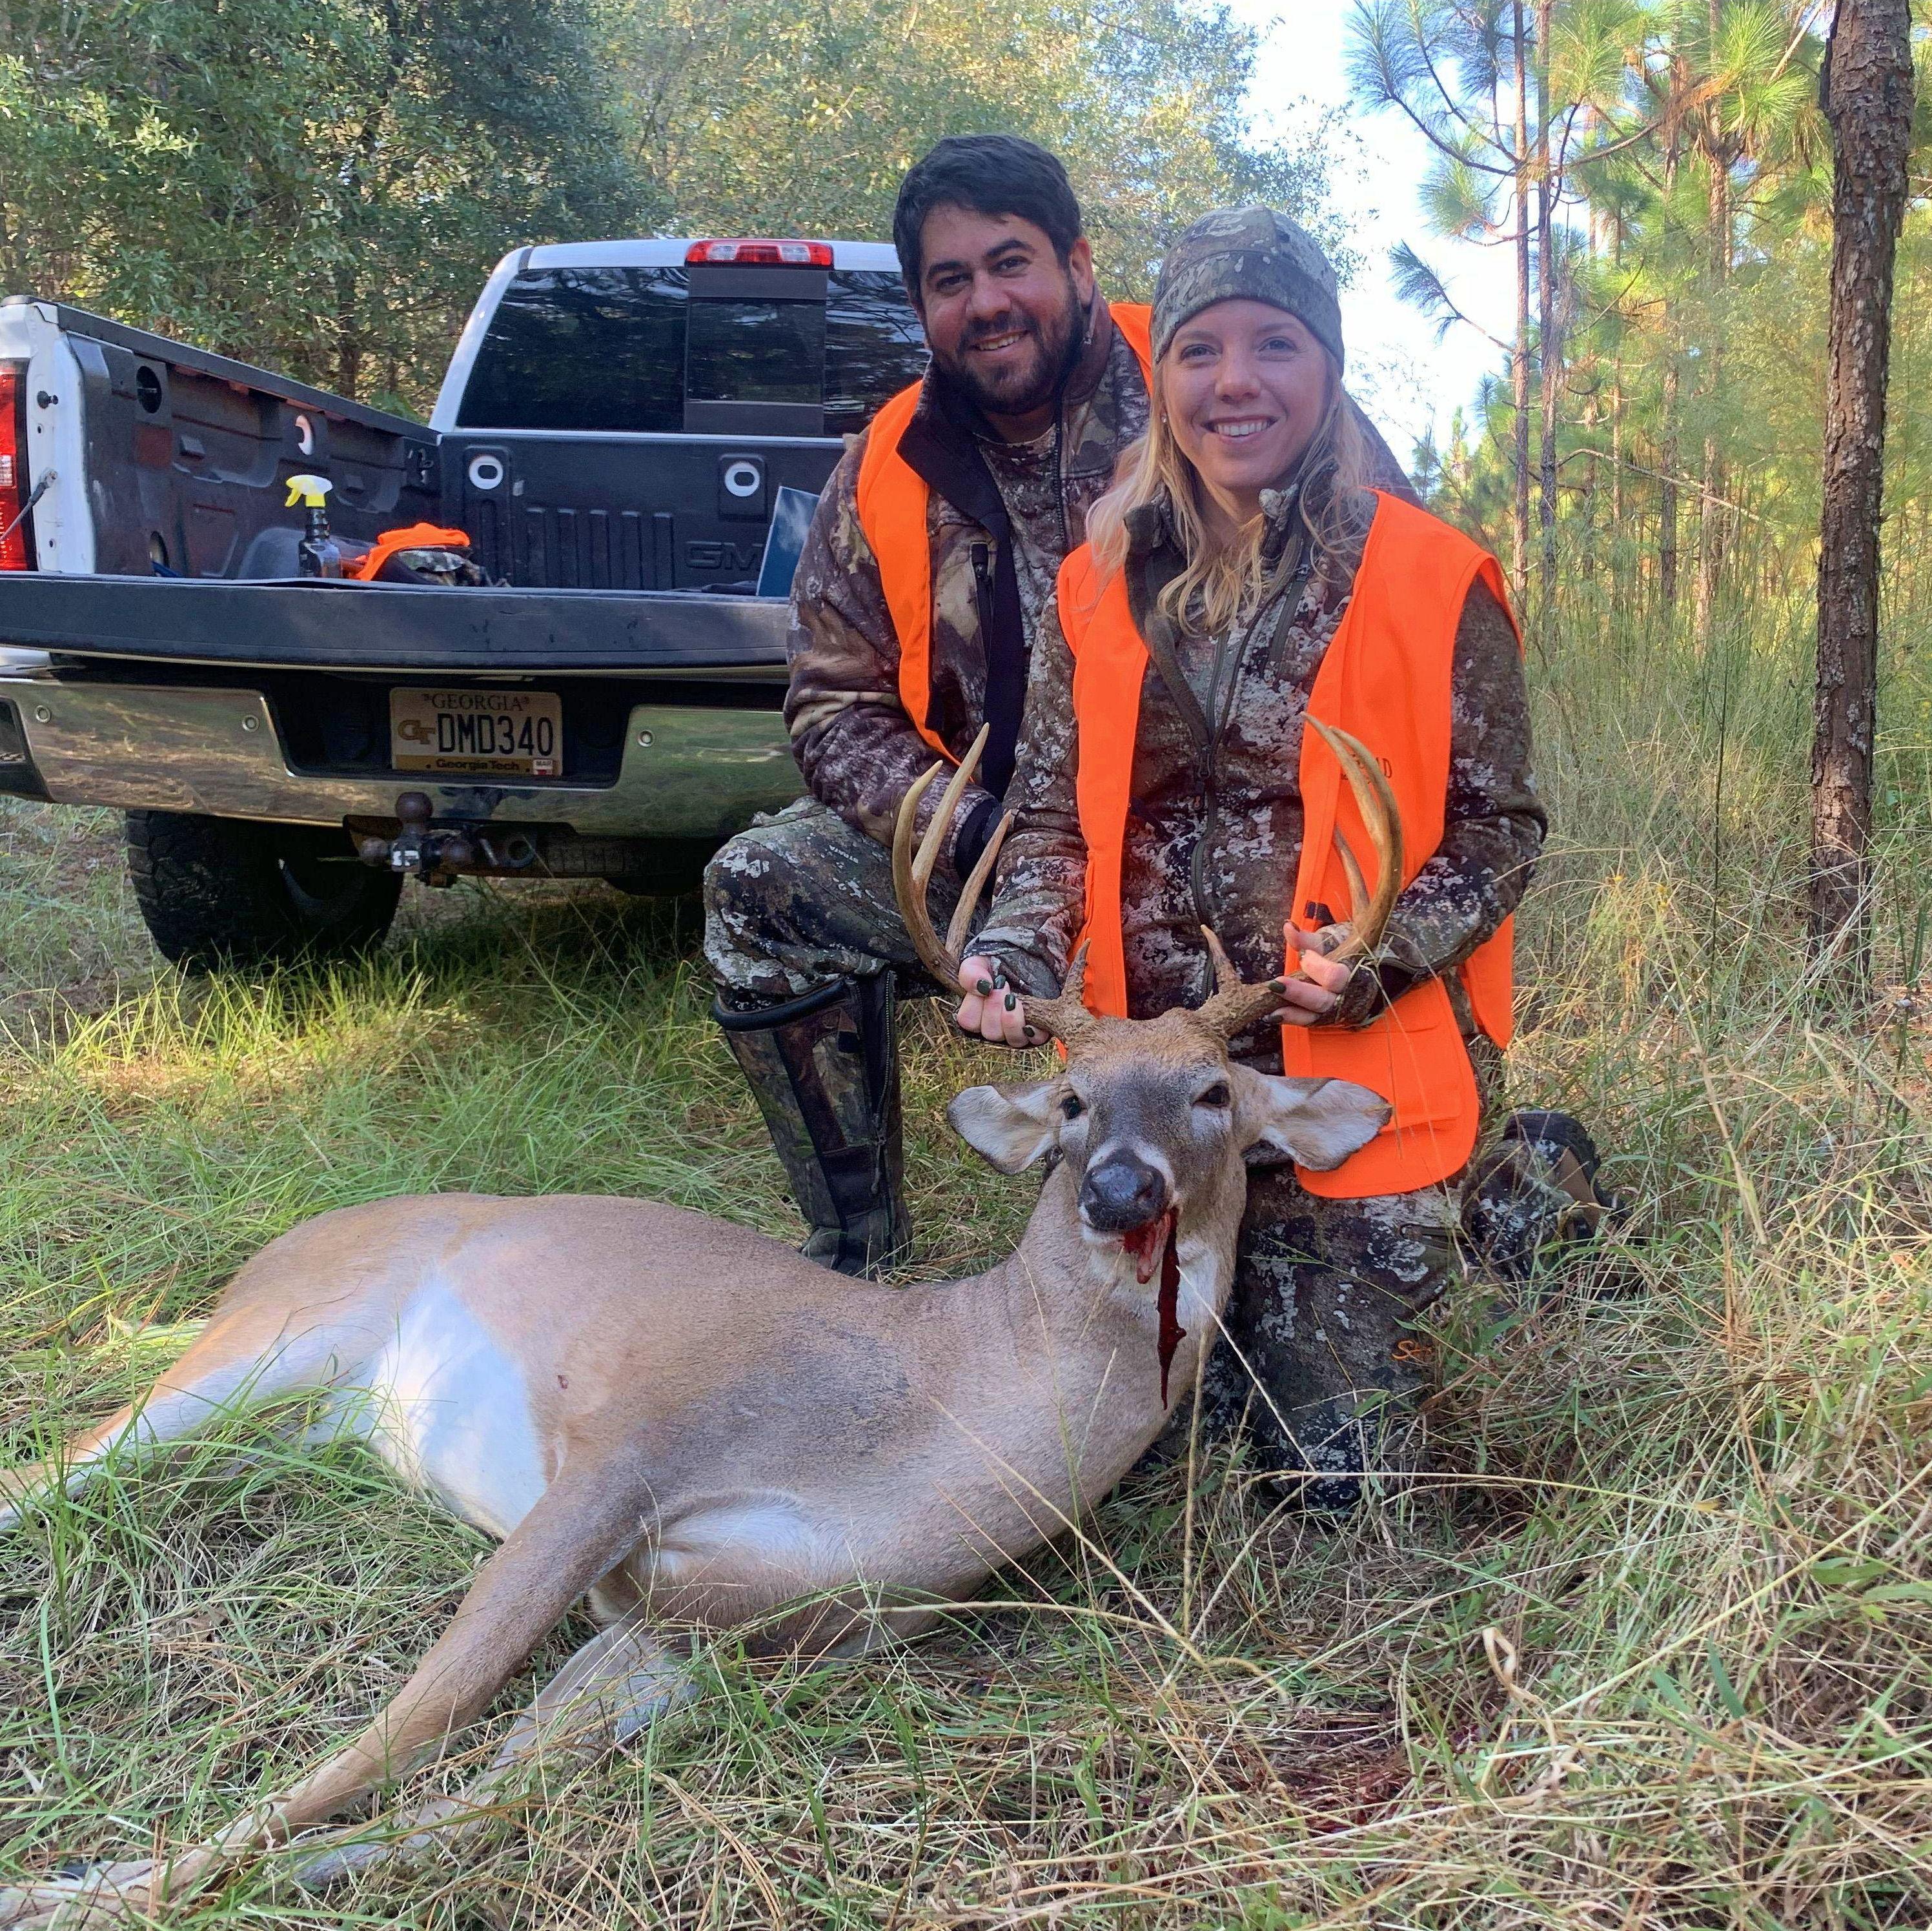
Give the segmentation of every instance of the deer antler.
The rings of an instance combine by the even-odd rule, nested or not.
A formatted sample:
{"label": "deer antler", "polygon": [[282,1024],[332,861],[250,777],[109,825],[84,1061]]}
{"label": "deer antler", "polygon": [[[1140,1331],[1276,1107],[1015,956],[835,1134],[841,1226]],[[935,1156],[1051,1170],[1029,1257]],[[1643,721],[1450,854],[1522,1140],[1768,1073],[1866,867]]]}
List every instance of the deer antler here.
{"label": "deer antler", "polygon": [[[1399,809],[1392,789],[1372,754],[1357,738],[1310,716],[1305,720],[1334,754],[1353,792],[1378,858],[1378,877],[1371,895],[1358,862],[1339,827],[1331,835],[1350,885],[1350,935],[1328,956],[1341,961],[1364,957],[1378,945],[1403,880],[1404,850]],[[1225,1039],[1233,1039],[1279,1009],[1285,981],[1280,979],[1253,984],[1244,982],[1212,930],[1202,927],[1216,978],[1216,991],[1198,1010],[1198,1016]]]}
{"label": "deer antler", "polygon": [[1198,1009],[1196,1017],[1225,1040],[1234,1039],[1280,1009],[1286,982],[1282,977],[1252,984],[1244,980],[1211,928],[1204,926],[1201,928],[1208,949],[1216,979],[1216,991]]}
{"label": "deer antler", "polygon": [[1378,945],[1403,881],[1404,848],[1400,810],[1391,787],[1372,753],[1356,737],[1309,715],[1306,720],[1334,754],[1353,793],[1378,860],[1378,876],[1372,897],[1368,894],[1359,862],[1338,827],[1332,836],[1349,882],[1351,891],[1351,934],[1330,956],[1339,960],[1356,958],[1371,952]]}
{"label": "deer antler", "polygon": [[[1005,814],[964,882],[943,943],[932,925],[926,901],[931,877],[957,806],[977,769],[991,730],[983,726],[944,790],[917,852],[914,850],[914,828],[920,803],[944,767],[937,762],[908,789],[898,809],[892,846],[895,898],[915,952],[929,973],[944,986],[969,991],[959,976],[962,957],[979,900],[1015,817]],[[1075,957],[1060,997],[1027,999],[1028,1023],[1036,1030],[1066,1042],[1092,1021],[1080,997],[1085,961],[1084,946]]]}

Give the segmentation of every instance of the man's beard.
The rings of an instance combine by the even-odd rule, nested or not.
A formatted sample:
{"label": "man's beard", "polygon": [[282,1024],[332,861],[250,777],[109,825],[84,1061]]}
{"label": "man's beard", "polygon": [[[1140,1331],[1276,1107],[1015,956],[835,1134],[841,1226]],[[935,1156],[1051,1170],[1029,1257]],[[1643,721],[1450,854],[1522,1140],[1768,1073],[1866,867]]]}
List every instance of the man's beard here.
{"label": "man's beard", "polygon": [[[1016,417],[1028,415],[1056,402],[1083,349],[1086,314],[1070,274],[1066,282],[1066,299],[1058,316],[1044,328],[1020,310],[977,330],[963,343],[956,360],[940,362],[940,367],[963,396],[984,414]],[[1016,325],[1030,334],[1036,349],[1030,370],[1009,369],[998,382],[988,382],[974,366],[973,343],[1012,331]]]}

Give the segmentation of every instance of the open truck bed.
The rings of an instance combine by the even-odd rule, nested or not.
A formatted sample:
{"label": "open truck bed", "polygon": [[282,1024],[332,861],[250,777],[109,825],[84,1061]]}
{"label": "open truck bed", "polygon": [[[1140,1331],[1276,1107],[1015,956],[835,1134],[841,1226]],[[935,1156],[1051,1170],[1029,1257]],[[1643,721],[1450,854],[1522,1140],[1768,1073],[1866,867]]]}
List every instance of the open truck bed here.
{"label": "open truck bed", "polygon": [[[350,953],[380,938],[406,877],[440,886],[464,875],[599,877],[638,892],[689,889],[722,841],[800,790],[783,726],[785,604],[747,593],[783,578],[796,497],[814,498],[872,411],[924,370],[925,343],[889,246],[848,241],[646,238],[515,249],[491,274],[455,349],[430,423],[422,424],[53,301],[0,298],[0,793],[125,811],[134,891],[162,952],[184,963],[262,964]],[[463,532],[482,584],[360,583],[301,577],[300,477],[328,484],[328,518],[349,554],[418,523]]]}

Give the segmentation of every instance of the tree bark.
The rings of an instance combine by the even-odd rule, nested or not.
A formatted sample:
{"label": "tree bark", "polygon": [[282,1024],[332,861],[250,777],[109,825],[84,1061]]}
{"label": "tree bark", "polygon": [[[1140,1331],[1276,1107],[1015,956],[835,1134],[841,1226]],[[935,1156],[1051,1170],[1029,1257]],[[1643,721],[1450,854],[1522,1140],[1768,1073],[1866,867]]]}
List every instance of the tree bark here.
{"label": "tree bark", "polygon": [[1614,368],[1610,403],[1612,443],[1611,471],[1611,528],[1613,541],[1620,541],[1624,535],[1624,514],[1623,460],[1624,400],[1622,384],[1621,350],[1619,347]]}
{"label": "tree bark", "polygon": [[1553,604],[1556,564],[1558,417],[1563,352],[1556,320],[1556,294],[1552,232],[1552,202],[1561,184],[1552,176],[1550,138],[1551,0],[1538,0],[1537,19],[1538,120],[1535,140],[1538,228],[1538,331],[1540,413],[1539,455],[1540,601],[1546,622]]}
{"label": "tree bark", "polygon": [[[1731,154],[1717,118],[1716,103],[1707,109],[1706,159],[1709,242],[1707,343],[1700,369],[1703,414],[1707,424],[1722,420],[1723,290],[1727,283],[1732,253]],[[1703,439],[1698,513],[1698,569],[1695,602],[1695,635],[1700,652],[1710,645],[1726,527],[1723,508],[1724,464],[1717,437],[1708,427]],[[1706,66],[1715,73],[1722,20],[1721,0],[1707,0],[1708,47]]]}
{"label": "tree bark", "polygon": [[1877,677],[1878,591],[1884,436],[1894,266],[1906,191],[1913,100],[1910,0],[1840,0],[1827,46],[1822,91],[1835,155],[1814,727],[1809,936],[1814,955],[1834,955],[1862,993],[1870,970],[1869,861]]}
{"label": "tree bark", "polygon": [[1516,94],[1514,140],[1516,223],[1516,326],[1512,364],[1514,480],[1513,527],[1513,586],[1520,609],[1526,607],[1529,539],[1529,433],[1530,198],[1525,0],[1514,0],[1512,12]]}
{"label": "tree bark", "polygon": [[1676,481],[1679,453],[1678,433],[1679,370],[1674,340],[1666,345],[1667,359],[1662,378],[1660,469],[1662,475],[1659,498],[1659,576],[1660,595],[1666,615],[1674,607],[1677,596],[1678,550],[1678,496]]}

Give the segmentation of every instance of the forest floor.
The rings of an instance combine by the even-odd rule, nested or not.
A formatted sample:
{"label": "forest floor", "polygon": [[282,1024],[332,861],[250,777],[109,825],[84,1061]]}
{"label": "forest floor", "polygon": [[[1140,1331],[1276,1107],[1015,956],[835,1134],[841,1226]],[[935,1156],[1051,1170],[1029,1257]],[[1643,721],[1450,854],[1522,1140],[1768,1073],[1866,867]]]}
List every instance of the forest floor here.
{"label": "forest floor", "polygon": [[[1808,976],[1799,946],[1804,712],[1801,632],[1731,635],[1704,653],[1585,610],[1539,676],[1539,763],[1557,829],[1524,921],[1514,1102],[1570,1108],[1593,1126],[1632,1213],[1604,1242],[1514,1303],[1472,1279],[1433,1319],[1435,1480],[1334,1523],[1271,1510],[1228,1456],[1130,1480],[1091,1525],[994,1585],[999,1604],[858,1666],[814,1672],[714,1651],[700,1702],[623,1755],[550,1774],[520,1813],[454,1860],[311,1900],[273,1855],[170,1922],[467,1927],[856,1926],[1844,1927],[1932,1923],[1932,1188],[1922,963],[1932,899],[1932,835],[1908,702],[1895,700],[1877,1006],[1844,1012]],[[181,1348],[238,1263],[303,1216],[374,1195],[430,1189],[619,1191],[669,1199],[795,1238],[793,1214],[749,1102],[706,1019],[691,905],[634,903],[599,889],[412,890],[388,946],[356,967],[274,979],[184,980],[156,963],[130,904],[110,815],[0,802],[0,1425],[18,1459],[127,1397]],[[399,1682],[451,1612],[485,1546],[352,1448],[308,1449],[240,1421],[204,1449],[46,1506],[0,1546],[0,1882],[78,1856],[137,1857],[202,1836],[343,1740]],[[988,1063],[922,1009],[906,1035],[910,1162],[922,1276],[983,1265],[1018,1228],[1035,1183],[992,1176],[946,1134],[940,1106]],[[460,1778],[584,1629],[560,1630],[462,1750],[406,1786],[413,1797]]]}

